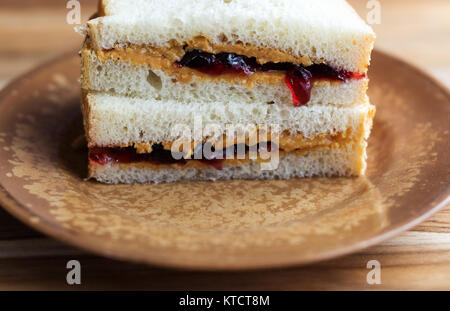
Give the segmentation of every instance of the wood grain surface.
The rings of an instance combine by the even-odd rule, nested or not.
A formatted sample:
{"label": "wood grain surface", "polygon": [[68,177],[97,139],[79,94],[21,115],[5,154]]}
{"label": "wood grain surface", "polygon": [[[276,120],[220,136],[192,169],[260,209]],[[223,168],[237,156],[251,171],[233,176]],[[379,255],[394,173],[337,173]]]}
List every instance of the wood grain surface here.
{"label": "wood grain surface", "polygon": [[[5,212],[0,209],[0,290],[97,289],[209,290],[308,290],[423,289],[437,289],[450,290],[450,205],[437,214],[412,230],[380,245],[367,249],[362,252],[334,260],[304,267],[279,270],[225,273],[213,273],[167,270],[109,260],[88,254],[45,237],[21,224]],[[0,88],[14,78],[37,65],[62,53],[80,46],[82,38],[73,31],[73,25],[66,24],[66,1],[56,0],[0,0]],[[450,0],[381,0],[382,18],[380,25],[373,25],[377,35],[377,48],[398,56],[424,69],[450,87]],[[72,259],[80,260],[82,267],[82,284],[75,286],[66,285],[66,262]],[[381,285],[367,285],[367,261],[377,259],[382,264]],[[96,1],[82,0],[82,19],[86,20],[95,10]],[[366,0],[352,0],[351,2],[362,16],[367,16]]]}

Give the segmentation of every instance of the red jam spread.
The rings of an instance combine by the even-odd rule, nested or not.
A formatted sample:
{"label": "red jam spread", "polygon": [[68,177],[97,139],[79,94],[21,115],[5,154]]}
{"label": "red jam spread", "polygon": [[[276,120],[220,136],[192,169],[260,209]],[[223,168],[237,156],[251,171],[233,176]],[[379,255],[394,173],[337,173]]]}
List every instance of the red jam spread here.
{"label": "red jam spread", "polygon": [[[90,149],[89,160],[94,163],[101,165],[105,165],[109,163],[120,163],[124,164],[146,162],[158,165],[179,164],[184,165],[188,163],[188,161],[198,161],[205,165],[211,166],[218,170],[222,170],[222,164],[228,153],[237,154],[238,150],[238,145],[231,146],[218,152],[222,153],[222,159],[218,159],[213,156],[209,159],[205,158],[198,159],[194,159],[194,157],[187,159],[182,158],[178,160],[172,157],[172,152],[169,150],[165,150],[161,144],[154,144],[152,147],[152,153],[138,154],[135,148],[131,147],[120,148],[96,147]],[[259,152],[264,150],[270,152],[271,150],[271,142],[255,146]],[[194,154],[203,148],[203,144],[194,149]],[[251,147],[245,146],[245,153],[249,152],[250,148]]]}
{"label": "red jam spread", "polygon": [[304,105],[309,102],[311,95],[311,85],[312,73],[300,66],[297,68],[288,70],[285,77],[285,83],[289,88],[291,92],[293,100],[294,106],[299,106]]}
{"label": "red jam spread", "polygon": [[266,63],[262,65],[257,62],[255,57],[248,57],[231,53],[223,53],[213,54],[197,50],[190,50],[185,54],[181,60],[174,63],[180,67],[186,67],[194,69],[207,74],[218,75],[229,73],[245,76],[249,76],[256,72],[286,71],[286,75],[285,82],[291,91],[293,99],[294,106],[300,106],[308,103],[311,95],[312,82],[319,80],[346,81],[352,79],[362,79],[366,75],[342,70],[337,70],[325,64],[314,64],[310,66],[306,66],[289,63]]}
{"label": "red jam spread", "polygon": [[[152,147],[153,151],[150,153],[141,154],[137,153],[135,148],[131,147],[121,148],[110,148],[96,147],[90,149],[89,157],[90,161],[101,165],[105,165],[109,163],[121,163],[125,164],[129,163],[148,162],[157,165],[178,164],[185,165],[187,161],[191,161],[191,159],[183,159],[185,158],[177,159],[173,158],[170,150],[165,150],[161,144],[154,144]],[[212,166],[218,170],[222,170],[222,160],[214,159],[200,159],[199,161],[206,165]]]}
{"label": "red jam spread", "polygon": [[[134,147],[118,148],[106,148],[98,147],[90,149],[89,160],[100,165],[105,165],[109,163],[123,163],[121,164],[133,163],[146,162],[158,165],[179,164],[184,165],[192,159],[175,159],[173,158],[170,150],[163,150],[162,145],[154,145],[152,153],[141,154],[137,153]],[[214,167],[218,170],[222,170],[222,160],[214,159],[208,160],[206,159],[194,160],[199,161],[204,164]],[[162,147],[156,147],[155,146],[161,146]]]}
{"label": "red jam spread", "polygon": [[179,163],[183,164],[187,161],[185,159],[175,160],[171,155],[171,150],[164,150],[161,145],[154,145],[151,153],[140,154],[136,152],[136,149],[132,147],[120,148],[121,147],[113,148],[105,148],[99,147],[91,148],[89,156],[91,161],[103,165],[110,163],[126,163],[147,162],[151,162],[157,164],[170,164]]}

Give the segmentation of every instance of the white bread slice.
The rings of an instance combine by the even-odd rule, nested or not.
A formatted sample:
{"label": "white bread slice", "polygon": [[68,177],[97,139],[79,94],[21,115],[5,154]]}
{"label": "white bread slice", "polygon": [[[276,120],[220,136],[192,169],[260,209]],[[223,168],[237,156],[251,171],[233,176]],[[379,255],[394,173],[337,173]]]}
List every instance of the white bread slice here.
{"label": "white bread slice", "polygon": [[355,72],[366,73],[375,38],[373,30],[357,14],[345,0],[173,0],[169,1],[153,0],[102,0],[100,13],[105,15],[88,22],[88,35],[91,39],[95,49],[112,49],[116,44],[121,45],[131,44],[164,47],[172,40],[182,44],[197,36],[207,37],[214,44],[231,44],[241,43],[258,47],[264,47],[285,52],[297,57],[306,56],[316,62],[324,62],[336,68]]}
{"label": "white bread slice", "polygon": [[196,118],[201,118],[203,128],[209,124],[214,124],[223,128],[228,124],[239,125],[278,125],[280,130],[292,133],[300,133],[306,138],[312,138],[319,134],[328,134],[335,135],[340,133],[349,132],[358,140],[367,138],[369,134],[375,109],[369,103],[367,99],[359,105],[353,107],[315,106],[281,106],[264,103],[250,103],[232,102],[218,103],[166,101],[115,96],[101,93],[87,93],[83,102],[83,107],[86,135],[89,147],[100,146],[126,146],[138,143],[153,143],[174,141],[181,137],[171,130],[178,125],[185,125],[192,129]]}
{"label": "white bread slice", "polygon": [[[191,81],[187,83],[178,82],[161,70],[155,70],[145,65],[138,66],[127,62],[114,59],[109,59],[104,62],[100,61],[95,51],[84,47],[82,51],[82,88],[87,91],[110,92],[125,96],[157,99],[163,101],[174,100],[188,102],[212,102],[229,101],[247,103],[259,102],[264,103],[272,102],[277,105],[293,106],[293,102],[291,93],[288,87],[283,83],[272,85],[264,83],[257,83],[251,88],[239,82],[233,83],[226,81],[204,81],[193,76]],[[347,82],[341,82],[319,81],[315,82],[311,92],[311,97],[308,106],[323,104],[342,106],[353,106],[365,100],[366,92],[368,85],[368,78],[357,80],[351,80]]]}
{"label": "white bread slice", "polygon": [[280,179],[299,178],[317,176],[359,176],[364,174],[366,166],[366,160],[365,145],[349,144],[339,149],[326,149],[313,151],[306,154],[288,153],[281,157],[278,167],[273,170],[261,170],[257,161],[250,161],[242,165],[224,165],[222,171],[209,166],[202,168],[191,167],[180,169],[167,167],[156,168],[145,163],[123,164],[112,163],[105,165],[91,163],[89,169],[89,177],[103,183],[114,184],[123,183],[127,184],[140,183],[149,183],[172,182],[184,180],[213,180],[246,179]]}

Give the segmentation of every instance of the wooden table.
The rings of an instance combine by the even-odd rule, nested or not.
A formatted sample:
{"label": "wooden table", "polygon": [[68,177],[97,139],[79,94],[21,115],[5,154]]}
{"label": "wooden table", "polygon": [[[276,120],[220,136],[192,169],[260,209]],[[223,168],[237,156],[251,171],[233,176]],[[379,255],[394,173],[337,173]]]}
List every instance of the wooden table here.
{"label": "wooden table", "polygon": [[[352,289],[450,289],[450,205],[414,229],[380,245],[367,249],[360,253],[311,266],[279,270],[231,273],[207,273],[174,271],[119,262],[98,257],[60,243],[31,230],[0,209],[0,290],[25,289],[142,289],[165,290],[216,290],[221,289],[252,290]],[[65,1],[55,0],[1,0],[0,8],[0,88],[12,79],[42,62],[50,59],[63,52],[80,46],[81,38],[73,32],[73,26],[66,24],[66,14]],[[378,35],[377,48],[399,56],[425,69],[450,87],[450,0],[382,0],[382,24],[373,26]],[[82,267],[82,285],[70,286],[66,284],[66,262],[71,259],[80,260]],[[382,264],[382,285],[368,285],[366,281],[366,263],[373,258]],[[81,1],[83,21],[95,10],[95,1]],[[367,14],[366,0],[351,0],[363,17]]]}

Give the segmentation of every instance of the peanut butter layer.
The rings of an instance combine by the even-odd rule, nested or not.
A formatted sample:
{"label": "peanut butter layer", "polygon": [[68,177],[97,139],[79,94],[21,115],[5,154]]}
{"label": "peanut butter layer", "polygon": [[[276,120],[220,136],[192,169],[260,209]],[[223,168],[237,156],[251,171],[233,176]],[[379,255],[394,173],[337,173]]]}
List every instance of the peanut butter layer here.
{"label": "peanut butter layer", "polygon": [[[228,39],[224,35],[221,39],[222,43],[218,44],[213,43],[207,38],[203,36],[198,36],[187,42],[184,48],[185,51],[195,49],[214,54],[223,53],[234,53],[240,55],[244,55],[248,57],[255,57],[258,63],[263,64],[271,62],[276,63],[285,62],[304,65],[305,66],[309,66],[313,64],[313,61],[308,57],[304,56],[298,57],[283,51],[276,49],[272,49],[264,47],[259,47],[247,44],[243,44],[241,41],[234,44],[230,44]],[[322,63],[322,60],[316,60],[316,63]]]}
{"label": "peanut butter layer", "polygon": [[[234,74],[224,74],[216,76],[200,72],[194,69],[184,67],[180,68],[174,64],[183,57],[186,51],[196,49],[215,54],[223,52],[244,55],[248,57],[255,57],[258,62],[262,64],[270,62],[277,63],[282,62],[286,62],[308,66],[314,62],[308,57],[296,57],[282,51],[246,45],[242,43],[230,44],[213,44],[206,38],[202,36],[198,36],[182,45],[172,40],[167,47],[140,46],[131,44],[127,46],[122,46],[116,45],[115,49],[107,50],[95,50],[97,56],[102,63],[109,59],[128,62],[137,66],[146,66],[156,70],[161,70],[174,78],[174,82],[189,83],[194,76],[197,80],[214,81],[225,81],[231,83],[239,83],[248,87],[252,87],[256,83],[262,83],[272,85],[283,84],[285,77],[285,72],[257,72],[249,76],[244,77]],[[88,41],[83,49],[91,49]],[[323,63],[320,60],[314,63]],[[321,80],[314,83],[323,83]],[[336,81],[330,83],[341,83]]]}
{"label": "peanut butter layer", "polygon": [[239,41],[233,44],[229,43],[228,39],[224,36],[221,38],[222,44],[213,43],[207,38],[203,36],[197,36],[184,43],[180,43],[174,40],[170,41],[166,47],[158,47],[147,45],[140,46],[134,44],[130,44],[126,47],[122,47],[117,44],[113,50],[119,51],[128,48],[132,49],[141,53],[152,55],[157,55],[162,56],[173,62],[180,60],[187,51],[195,49],[214,54],[223,53],[234,53],[240,55],[244,55],[248,57],[255,57],[258,63],[263,64],[271,62],[276,63],[286,62],[296,64],[300,64],[308,67],[314,63],[323,63],[323,60],[313,60],[309,57],[303,56],[298,57],[286,52],[277,49],[273,49],[265,47],[259,47],[248,44],[244,44]]}
{"label": "peanut butter layer", "polygon": [[[344,144],[351,141],[350,131],[338,133],[334,135],[330,134],[319,134],[312,138],[305,138],[301,133],[291,134],[286,130],[279,135],[277,144],[280,150],[286,152],[290,152],[312,148],[317,148],[336,146]],[[262,142],[273,142],[273,140],[270,133],[266,134],[260,131],[258,135],[247,135],[240,137],[229,139],[224,135],[217,139],[208,139],[200,143],[208,142],[217,149],[224,148],[238,144],[245,144],[249,146],[255,145]],[[137,143],[133,145],[137,153],[151,153],[154,142],[148,143]],[[186,146],[190,146],[190,150],[188,152],[188,157],[192,154],[197,142],[191,141],[184,142]],[[165,150],[172,150],[174,142],[163,142],[162,144]],[[179,152],[183,151],[181,144],[174,150]],[[125,148],[129,146],[121,146]]]}
{"label": "peanut butter layer", "polygon": [[96,51],[98,59],[103,63],[110,59],[118,61],[127,62],[137,66],[146,66],[154,70],[159,70],[163,71],[168,75],[173,77],[173,82],[189,83],[195,77],[195,81],[224,81],[230,83],[238,83],[250,88],[256,83],[264,83],[270,85],[276,85],[284,83],[285,73],[281,72],[257,72],[249,76],[242,76],[230,73],[215,76],[208,74],[186,67],[179,67],[175,65],[174,57],[168,55],[176,52],[172,51],[164,56],[159,52],[145,48],[125,47],[119,47],[112,50],[100,50]]}
{"label": "peanut butter layer", "polygon": [[[341,132],[334,135],[328,134],[320,134],[312,138],[305,138],[300,134],[292,135],[286,131],[280,134],[278,139],[279,153],[280,158],[289,153],[294,153],[298,155],[303,155],[316,150],[337,150],[350,143],[358,144],[359,137],[352,137],[350,130],[345,132]],[[191,168],[202,169],[212,166],[207,163],[193,159],[182,163],[160,164],[149,162],[119,163],[115,164],[125,168],[129,166],[156,169],[170,168],[181,169]],[[213,146],[220,142],[220,147],[223,148],[239,143],[244,143],[251,145],[248,138],[236,138],[227,142],[225,134],[221,139],[211,142]],[[246,153],[244,159],[226,159],[220,160],[222,165],[232,165],[236,166],[243,165],[251,161],[249,153]],[[138,153],[151,153],[152,149],[153,143],[140,143],[133,146]],[[263,135],[263,139],[258,136],[258,142],[273,141],[270,135]],[[162,144],[165,150],[172,150],[173,142],[164,142]],[[258,152],[255,160],[259,163],[270,161],[270,159],[262,159]],[[195,147],[195,144],[192,140],[191,145],[191,156]],[[94,161],[89,165],[98,165]],[[180,149],[174,151],[184,151]],[[125,145],[123,147],[129,147]]]}
{"label": "peanut butter layer", "polygon": [[[162,164],[157,164],[150,162],[121,163],[114,164],[126,168],[131,166],[136,167],[156,169],[165,169],[169,168],[182,169],[190,168],[203,169],[207,168],[211,166],[204,162],[197,160],[189,160],[184,163]],[[335,144],[335,145],[324,147],[317,146],[289,152],[282,150],[279,151],[279,159],[289,153],[294,153],[298,155],[302,155],[318,150],[338,149],[340,146],[339,144]],[[225,159],[221,160],[221,165],[226,166],[239,166],[244,165],[252,161],[247,154],[245,159]],[[259,157],[255,160],[260,164],[266,162],[270,162],[270,158],[268,159],[263,159]],[[90,162],[90,165],[102,165],[91,162]]]}

